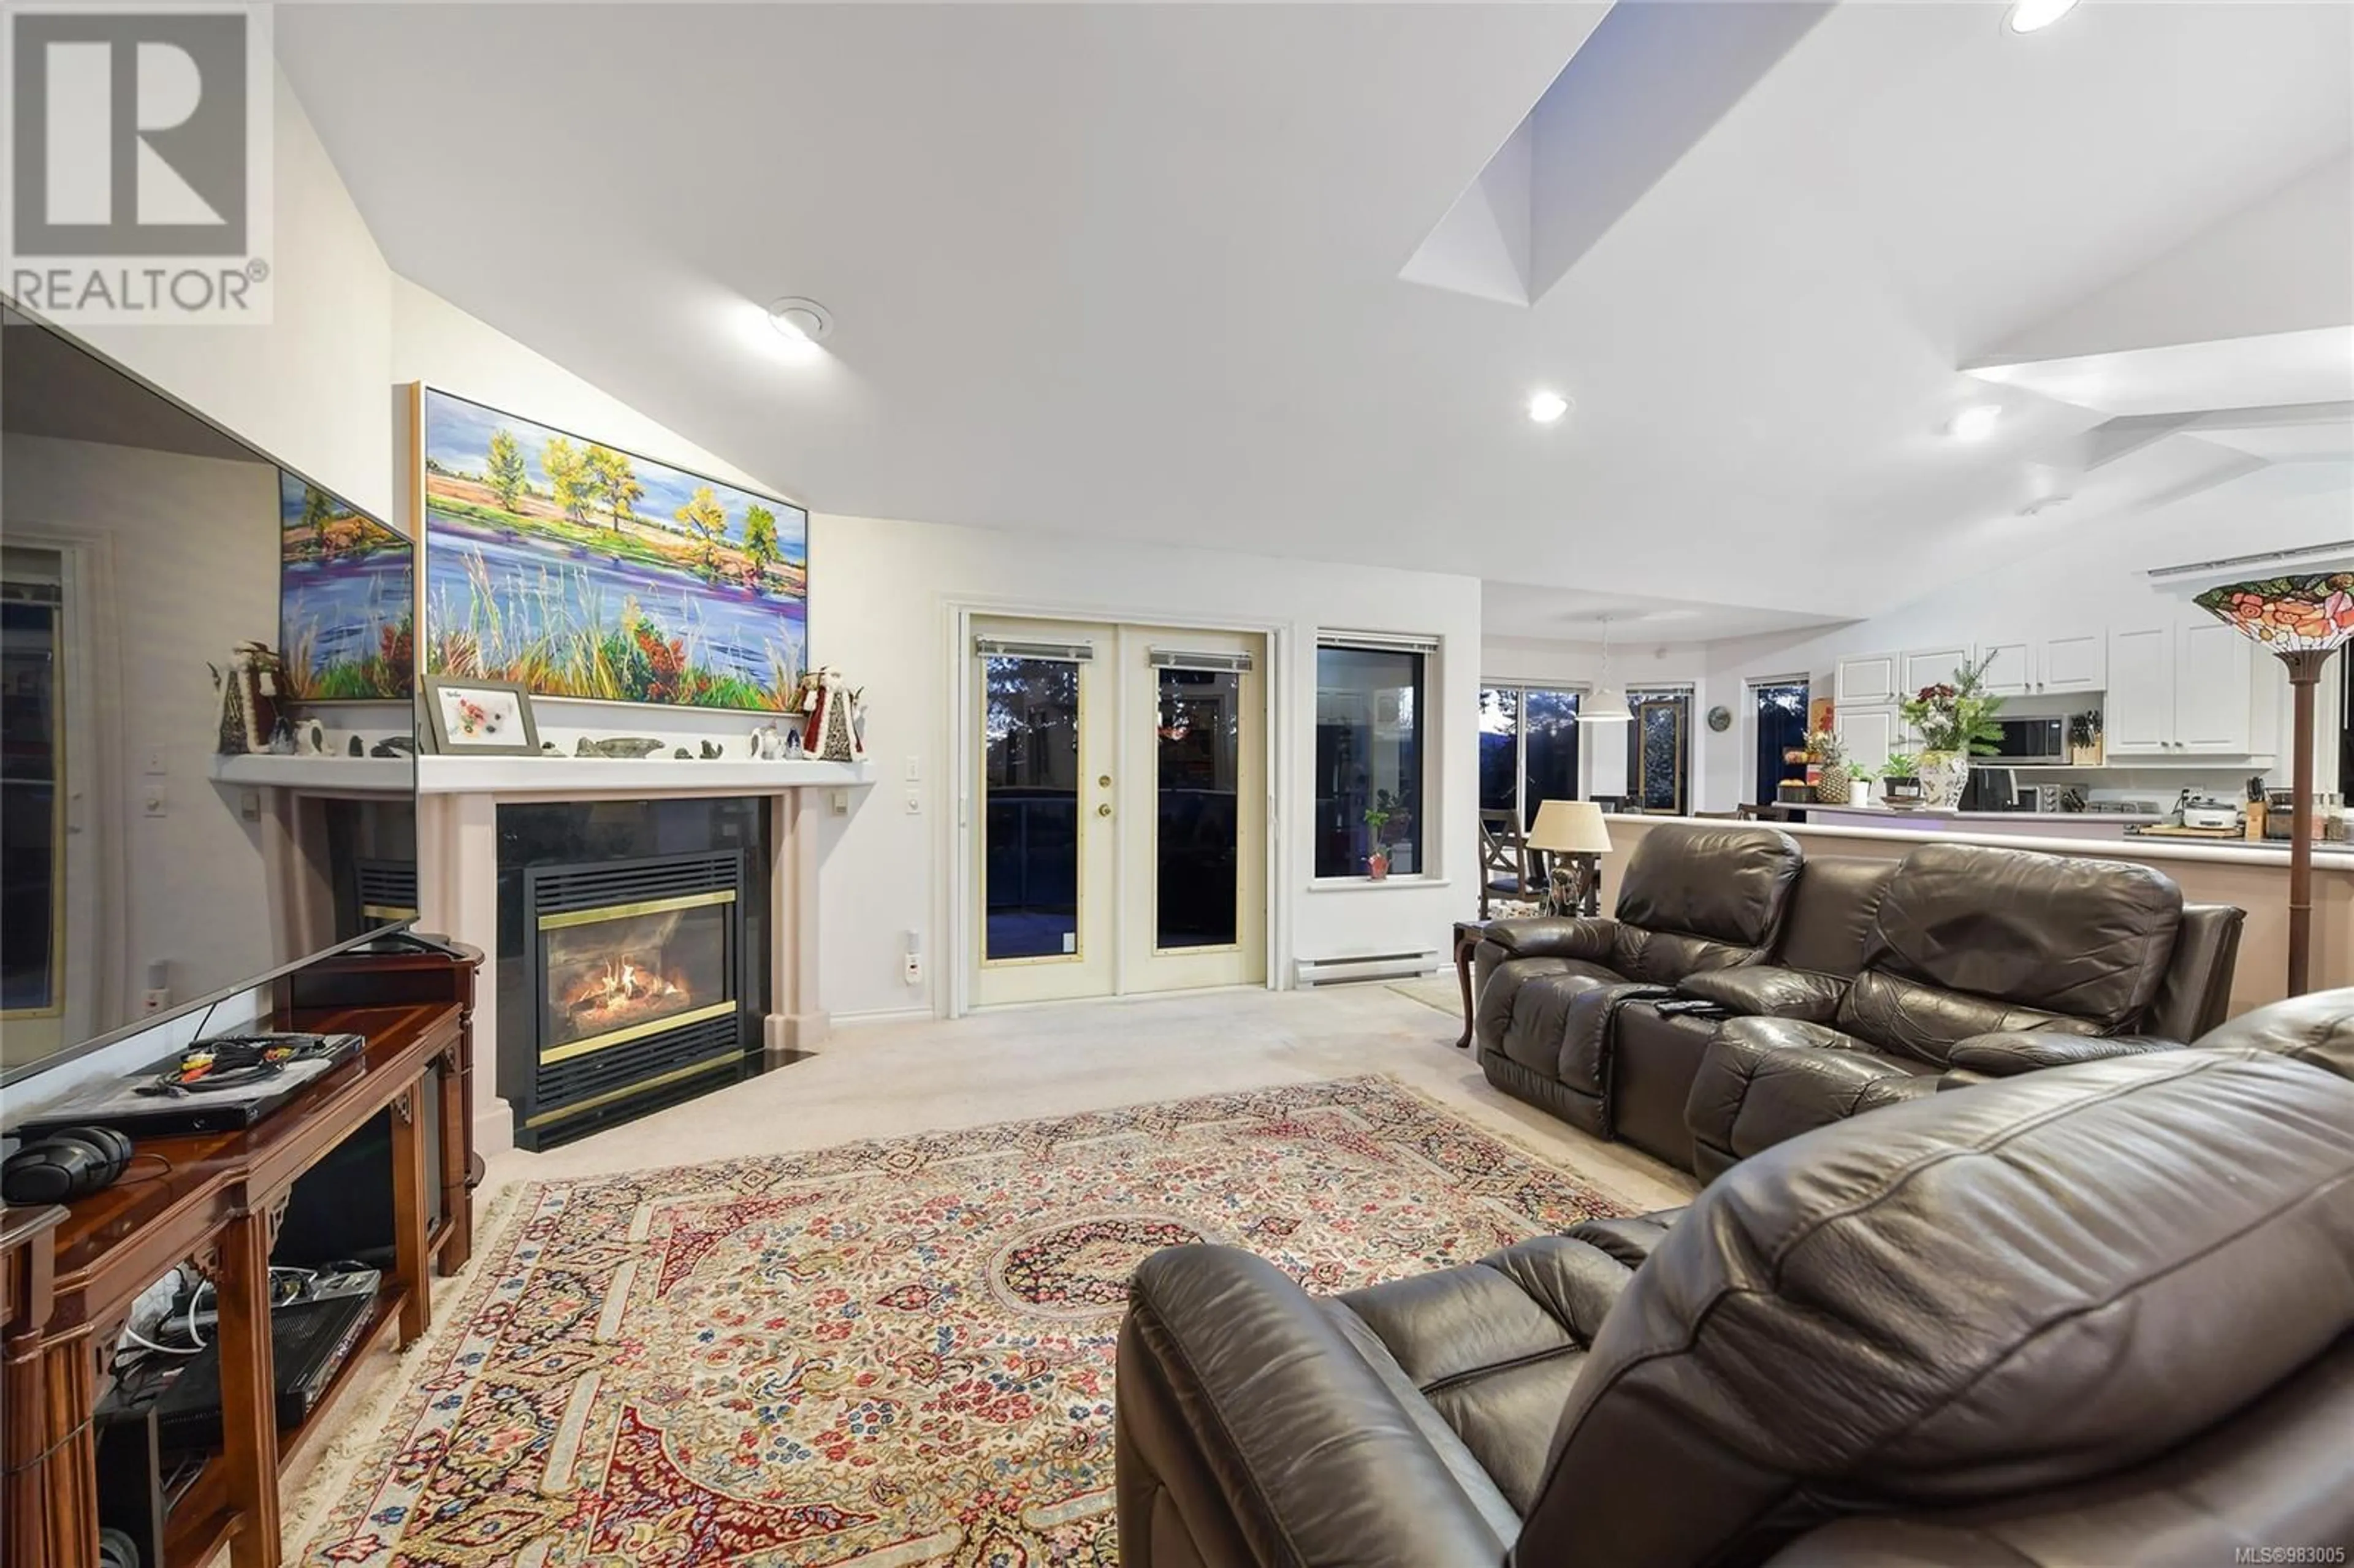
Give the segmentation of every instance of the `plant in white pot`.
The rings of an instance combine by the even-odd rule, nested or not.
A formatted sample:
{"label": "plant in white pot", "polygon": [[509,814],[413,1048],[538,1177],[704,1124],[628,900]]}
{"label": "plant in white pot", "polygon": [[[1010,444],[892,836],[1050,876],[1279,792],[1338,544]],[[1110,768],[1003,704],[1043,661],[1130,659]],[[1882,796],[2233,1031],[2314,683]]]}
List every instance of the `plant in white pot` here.
{"label": "plant in white pot", "polygon": [[1992,653],[1956,670],[1952,681],[1922,688],[1915,696],[1900,703],[1900,714],[1919,736],[1924,747],[1917,762],[1925,805],[1948,809],[1957,806],[1967,779],[1969,756],[1993,754],[2000,731],[1996,720],[2004,700],[1985,691],[1983,679]]}

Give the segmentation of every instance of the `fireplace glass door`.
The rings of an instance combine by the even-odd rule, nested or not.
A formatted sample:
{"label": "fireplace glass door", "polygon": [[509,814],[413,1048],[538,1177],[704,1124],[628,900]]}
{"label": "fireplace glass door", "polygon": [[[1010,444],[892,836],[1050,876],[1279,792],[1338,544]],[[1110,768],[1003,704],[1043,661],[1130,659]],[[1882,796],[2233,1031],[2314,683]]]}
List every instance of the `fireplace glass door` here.
{"label": "fireplace glass door", "polygon": [[733,1012],[737,1003],[730,986],[733,894],[731,890],[543,916],[540,921],[545,989],[541,1060],[554,1062],[635,1040],[664,1029]]}

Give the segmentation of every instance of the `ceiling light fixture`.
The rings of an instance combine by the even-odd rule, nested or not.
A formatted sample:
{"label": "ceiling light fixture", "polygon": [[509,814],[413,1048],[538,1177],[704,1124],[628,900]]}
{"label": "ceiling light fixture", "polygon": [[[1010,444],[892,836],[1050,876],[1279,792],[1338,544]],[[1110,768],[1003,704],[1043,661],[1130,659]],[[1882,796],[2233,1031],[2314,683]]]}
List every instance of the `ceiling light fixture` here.
{"label": "ceiling light fixture", "polygon": [[1573,405],[1570,399],[1553,390],[1539,390],[1530,395],[1527,404],[1528,416],[1534,423],[1550,424],[1559,420],[1569,412]]}
{"label": "ceiling light fixture", "polygon": [[1595,687],[1580,701],[1577,716],[1578,724],[1631,723],[1634,717],[1621,689],[1610,683],[1610,617],[1600,617],[1603,631],[1602,666]]}
{"label": "ceiling light fixture", "polygon": [[2005,16],[2005,26],[2015,34],[2030,34],[2048,27],[2073,9],[2079,0],[2017,0]]}
{"label": "ceiling light fixture", "polygon": [[1947,427],[1947,433],[1957,440],[1980,440],[1992,432],[2003,411],[1998,405],[1982,404],[1967,408],[1953,417]]}
{"label": "ceiling light fixture", "polygon": [[787,356],[796,360],[812,359],[822,355],[821,343],[832,331],[833,320],[830,312],[814,301],[801,297],[782,297],[767,307],[767,321],[785,343]]}

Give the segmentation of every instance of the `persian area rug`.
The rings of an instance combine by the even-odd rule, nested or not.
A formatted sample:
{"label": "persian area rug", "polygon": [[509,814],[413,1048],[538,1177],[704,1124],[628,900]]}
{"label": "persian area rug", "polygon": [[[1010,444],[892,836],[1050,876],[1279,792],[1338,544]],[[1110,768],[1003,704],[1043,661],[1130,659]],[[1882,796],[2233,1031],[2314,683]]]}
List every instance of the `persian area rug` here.
{"label": "persian area rug", "polygon": [[307,1550],[306,1563],[631,1568],[723,1564],[1108,1564],[1114,1561],[1112,1391],[1115,1338],[1132,1267],[1157,1248],[1207,1239],[1257,1250],[1320,1293],[1469,1260],[1515,1240],[1628,1208],[1385,1078],[1367,1076],[523,1190],[516,1217],[419,1364],[418,1383]]}

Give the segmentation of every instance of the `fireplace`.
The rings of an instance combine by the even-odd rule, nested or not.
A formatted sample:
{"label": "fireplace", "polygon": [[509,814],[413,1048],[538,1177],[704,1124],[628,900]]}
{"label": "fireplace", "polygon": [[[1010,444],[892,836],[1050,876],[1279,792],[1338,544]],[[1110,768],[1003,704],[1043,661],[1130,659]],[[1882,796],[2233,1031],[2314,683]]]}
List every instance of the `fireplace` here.
{"label": "fireplace", "polygon": [[[537,863],[522,868],[521,948],[530,990],[524,1018],[501,1019],[503,1093],[513,1102],[518,1146],[539,1149],[742,1077],[758,1065],[748,1021],[758,1012],[748,980],[747,905],[750,895],[746,852],[729,849],[637,858]],[[519,1051],[504,1051],[505,1041],[518,1036]]]}

